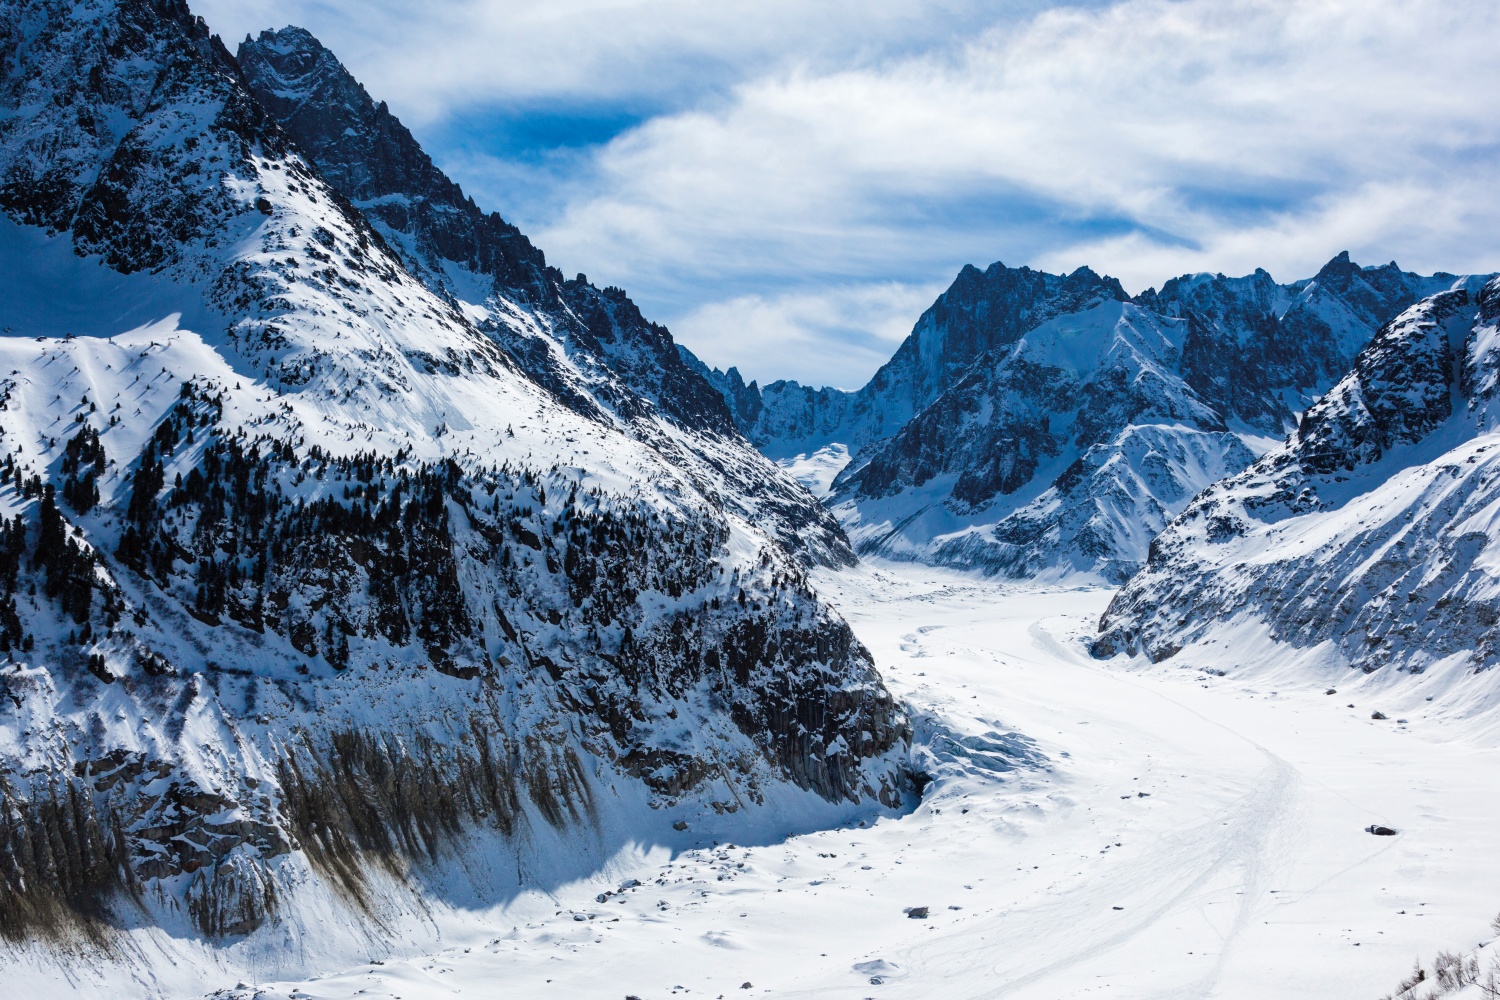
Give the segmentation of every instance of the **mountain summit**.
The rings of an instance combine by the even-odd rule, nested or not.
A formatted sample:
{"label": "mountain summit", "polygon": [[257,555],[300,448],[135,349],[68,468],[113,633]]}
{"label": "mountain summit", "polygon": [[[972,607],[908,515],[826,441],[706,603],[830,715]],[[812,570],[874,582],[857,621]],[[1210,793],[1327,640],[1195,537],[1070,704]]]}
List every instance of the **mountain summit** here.
{"label": "mountain summit", "polygon": [[1247,466],[1294,423],[1301,410],[1339,378],[1379,327],[1420,298],[1464,283],[1453,275],[1419,276],[1390,265],[1362,268],[1342,252],[1310,279],[1280,286],[1262,269],[1240,279],[1208,274],[1185,275],[1130,299],[1116,280],[1083,268],[1065,276],[994,264],[983,271],[967,266],[916,323],[911,334],[866,386],[853,393],[786,382],[746,386],[736,372],[710,372],[744,433],[771,457],[821,470],[848,459],[831,480],[827,500],[861,553],[913,559],[1019,577],[1083,574],[1119,584],[1144,563],[1151,540],[1202,488]]}
{"label": "mountain summit", "polygon": [[302,148],[333,188],[354,205],[429,290],[455,305],[529,374],[579,412],[608,418],[673,462],[701,488],[713,492],[808,562],[841,565],[852,562],[852,552],[837,523],[785,474],[755,453],[742,438],[720,394],[683,359],[666,328],[646,320],[622,289],[596,288],[582,276],[566,280],[518,230],[494,213],[485,214],[440,170],[383,103],[377,104],[329,51],[304,29],[290,27],[244,40],[236,54],[252,93]]}
{"label": "mountain summit", "polygon": [[[812,498],[742,439],[720,398],[620,291],[562,279],[512,226],[479,211],[308,34],[291,28],[248,43],[238,60],[176,0],[47,0],[0,10],[0,252],[8,267],[0,356],[0,879],[0,933],[10,937],[139,934],[171,955],[228,941],[203,970],[248,960],[261,970],[366,960],[378,938],[422,926],[440,901],[501,902],[528,886],[550,889],[629,843],[681,843],[689,826],[752,823],[760,809],[788,808],[809,823],[903,806],[910,729],[862,646],[807,585],[806,564],[851,559],[842,531]],[[308,932],[348,913],[373,937]],[[306,946],[264,949],[290,935]]]}

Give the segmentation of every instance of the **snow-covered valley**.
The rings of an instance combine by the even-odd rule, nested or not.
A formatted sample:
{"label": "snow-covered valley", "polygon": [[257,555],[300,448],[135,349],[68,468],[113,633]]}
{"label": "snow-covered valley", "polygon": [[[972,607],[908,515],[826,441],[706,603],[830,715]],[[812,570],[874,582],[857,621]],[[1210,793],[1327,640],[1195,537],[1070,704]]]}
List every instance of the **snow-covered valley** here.
{"label": "snow-covered valley", "polygon": [[965,266],[861,390],[756,382],[707,366],[618,286],[567,276],[517,226],[477,203],[315,35],[292,25],[229,46],[179,0],[38,0],[0,5],[0,998],[33,994],[241,1000],[479,997],[1272,997],[1500,995],[1487,936],[1500,931],[1492,772],[1500,755],[1500,498],[1500,277],[1359,264],[1343,251],[1306,279],[1191,272],[1135,294],[1091,267]]}
{"label": "snow-covered valley", "polygon": [[[1500,731],[1471,678],[1368,674],[1279,648],[1249,630],[1153,666],[1143,658],[1094,661],[1086,648],[1111,591],[1030,587],[907,564],[868,563],[854,570],[818,572],[816,586],[846,617],[916,721],[916,753],[935,777],[916,812],[899,817],[850,810],[838,826],[793,836],[813,818],[790,801],[724,818],[695,817],[689,832],[646,831],[591,876],[545,893],[526,891],[499,909],[430,913],[431,943],[409,956],[284,982],[224,984],[234,998],[659,997],[1383,997],[1419,958],[1477,948],[1500,901],[1500,859],[1492,844],[1497,808],[1490,777],[1500,760]],[[70,972],[73,988],[97,989],[117,980],[117,971]],[[1373,823],[1397,830],[1390,838],[1364,832]],[[928,907],[926,919],[908,917],[908,907]]]}

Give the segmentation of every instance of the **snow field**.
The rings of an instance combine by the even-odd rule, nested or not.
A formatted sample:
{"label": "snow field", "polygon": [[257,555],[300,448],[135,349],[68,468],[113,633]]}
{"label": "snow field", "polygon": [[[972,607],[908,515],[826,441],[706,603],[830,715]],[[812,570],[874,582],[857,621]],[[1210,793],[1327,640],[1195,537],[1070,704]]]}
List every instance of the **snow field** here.
{"label": "snow field", "polygon": [[[1500,757],[1494,734],[1463,708],[1301,655],[1299,662],[1249,630],[1221,640],[1230,652],[1195,646],[1167,664],[1091,660],[1083,645],[1110,594],[1103,590],[1030,589],[904,564],[867,565],[860,570],[819,574],[818,583],[873,651],[889,682],[919,713],[919,743],[1016,732],[1033,738],[1042,763],[1002,772],[950,755],[915,814],[785,837],[771,827],[715,845],[713,818],[696,818],[677,849],[658,836],[617,854],[599,875],[449,924],[446,950],[313,979],[228,990],[238,997],[323,998],[776,996],[809,997],[1315,997],[1384,995],[1421,957],[1474,947],[1489,936],[1500,873],[1491,838],[1496,810],[1489,777]],[[1397,828],[1395,838],[1364,833],[1372,822]],[[914,905],[930,908],[926,920],[905,915]]]}

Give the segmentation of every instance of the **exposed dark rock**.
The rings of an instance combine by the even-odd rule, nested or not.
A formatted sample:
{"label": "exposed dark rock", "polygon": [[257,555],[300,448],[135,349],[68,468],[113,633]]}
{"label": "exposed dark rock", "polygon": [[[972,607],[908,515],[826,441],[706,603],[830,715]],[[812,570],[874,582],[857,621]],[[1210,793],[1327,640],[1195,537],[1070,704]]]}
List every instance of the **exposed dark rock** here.
{"label": "exposed dark rock", "polygon": [[[0,209],[38,241],[100,258],[99,269],[194,317],[194,327],[132,348],[104,341],[118,326],[28,344],[40,372],[53,361],[86,382],[138,369],[137,412],[103,413],[98,392],[5,415],[79,428],[0,455],[0,490],[14,511],[0,525],[0,725],[14,754],[0,755],[0,933],[14,939],[186,918],[211,938],[267,933],[311,879],[321,878],[360,907],[376,867],[404,876],[481,835],[526,851],[525,829],[593,827],[609,785],[637,781],[658,808],[677,808],[711,777],[735,789],[726,810],[755,807],[772,783],[789,783],[830,799],[899,805],[908,785],[901,758],[910,727],[850,629],[812,593],[800,562],[851,558],[838,524],[739,437],[721,399],[621,291],[561,280],[514,228],[475,209],[357,84],[322,64],[319,86],[352,87],[346,107],[270,116],[222,45],[176,0],[47,0],[0,10]],[[476,323],[437,273],[456,262],[490,278],[497,295],[543,326],[532,349],[515,326]],[[350,199],[382,198],[404,184],[429,207],[402,218]],[[533,423],[522,449],[501,413]],[[591,478],[589,446],[614,450]],[[89,351],[115,353],[92,372]],[[0,408],[18,383],[0,380]]]}

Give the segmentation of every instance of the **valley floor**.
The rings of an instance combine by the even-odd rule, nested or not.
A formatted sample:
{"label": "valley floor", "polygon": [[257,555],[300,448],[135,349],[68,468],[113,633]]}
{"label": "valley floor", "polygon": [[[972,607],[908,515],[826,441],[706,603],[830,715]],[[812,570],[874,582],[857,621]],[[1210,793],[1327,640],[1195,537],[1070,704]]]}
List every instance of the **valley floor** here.
{"label": "valley floor", "polygon": [[[1479,725],[1441,719],[1444,704],[1405,692],[1411,711],[1379,703],[1397,691],[1338,667],[1211,660],[1189,651],[1163,665],[1089,659],[1084,644],[1109,597],[1105,590],[1027,589],[913,566],[869,565],[817,581],[873,651],[892,688],[917,709],[919,738],[951,749],[919,809],[910,815],[752,846],[709,845],[673,856],[664,849],[618,858],[611,874],[643,883],[597,903],[618,881],[577,883],[550,897],[524,896],[445,951],[307,980],[225,991],[246,998],[628,997],[1015,998],[1379,997],[1392,990],[1415,958],[1477,947],[1500,903],[1499,739]],[[944,737],[974,736],[969,747],[1028,749],[1012,732],[1034,738],[1042,763],[1000,774],[981,765],[999,760]],[[1395,827],[1396,837],[1365,833],[1371,823]],[[926,920],[905,915],[915,905],[930,908]],[[1488,687],[1490,677],[1451,680]]]}

